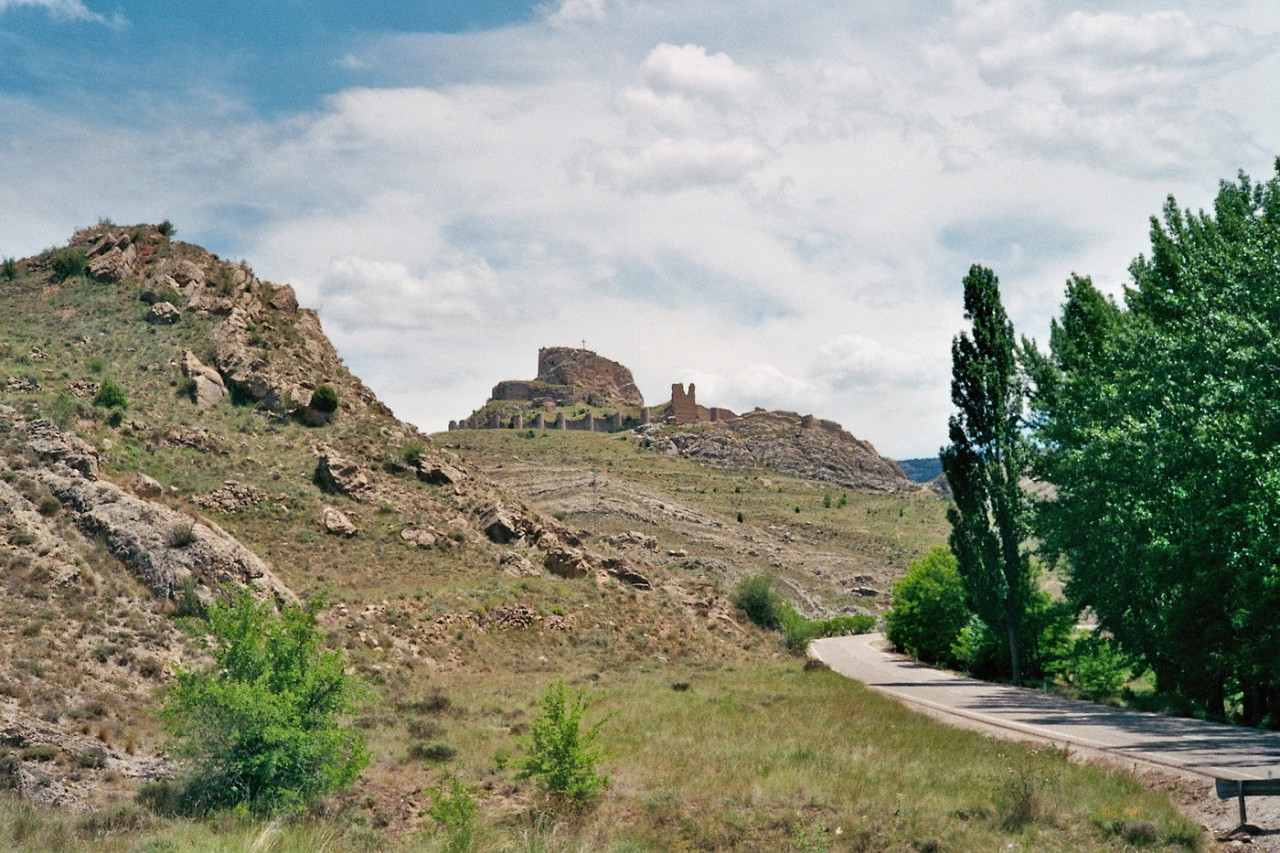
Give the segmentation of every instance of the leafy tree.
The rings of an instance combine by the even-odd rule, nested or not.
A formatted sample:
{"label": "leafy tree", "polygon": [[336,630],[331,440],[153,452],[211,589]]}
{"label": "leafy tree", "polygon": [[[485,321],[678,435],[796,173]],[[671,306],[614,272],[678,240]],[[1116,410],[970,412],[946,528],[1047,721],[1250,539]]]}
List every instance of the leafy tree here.
{"label": "leafy tree", "polygon": [[902,580],[893,585],[891,610],[886,617],[886,635],[895,646],[927,662],[947,664],[954,661],[953,646],[970,619],[970,612],[966,605],[965,584],[959,572],[954,554],[947,548],[935,547],[921,559],[911,564]]}
{"label": "leafy tree", "polygon": [[210,606],[206,621],[197,624],[211,636],[213,665],[208,671],[180,670],[163,704],[167,727],[178,740],[176,752],[190,761],[192,769],[181,794],[185,809],[196,813],[241,806],[258,815],[300,809],[353,781],[369,759],[358,734],[338,723],[338,717],[351,710],[359,693],[352,678],[346,674],[341,650],[325,650],[315,618],[323,603],[315,600],[305,607],[285,605],[277,616],[269,602],[258,603],[246,590],[229,603]]}
{"label": "leafy tree", "polygon": [[1258,185],[1242,174],[1236,182],[1223,182],[1211,212],[1182,212],[1171,197],[1151,227],[1151,254],[1134,260],[1122,308],[1106,301],[1085,278],[1069,281],[1061,322],[1053,325],[1049,355],[1033,365],[1037,439],[1044,447],[1037,469],[1056,486],[1056,498],[1039,507],[1037,527],[1048,551],[1065,556],[1070,575],[1065,591],[1076,605],[1095,609],[1101,628],[1113,634],[1124,649],[1154,669],[1159,689],[1187,697],[1207,715],[1221,719],[1238,705],[1242,722],[1280,726],[1280,633],[1274,625],[1280,599],[1280,314],[1280,178]]}
{"label": "leafy tree", "polygon": [[18,265],[14,258],[10,257],[6,257],[0,265],[0,276],[9,281],[15,280],[18,274]]}
{"label": "leafy tree", "polygon": [[1001,302],[997,278],[991,270],[974,264],[964,280],[965,317],[972,322],[972,336],[963,332],[952,341],[952,399],[957,411],[949,420],[950,445],[939,454],[955,500],[947,515],[952,528],[950,543],[964,581],[970,609],[1001,635],[1009,658],[1011,676],[1016,683],[1021,677],[1021,631],[1033,587],[1029,557],[1021,545],[1027,534],[1027,506],[1019,481],[1028,466],[1030,450],[1023,423],[1027,386],[1019,365],[1014,331]]}
{"label": "leafy tree", "polygon": [[608,718],[603,719],[589,727],[583,728],[582,719],[589,707],[589,700],[585,691],[571,691],[562,680],[556,680],[541,699],[542,714],[530,722],[526,743],[528,753],[519,763],[518,779],[534,778],[555,801],[578,808],[586,807],[609,783],[609,778],[596,772],[596,766],[603,755],[594,745],[599,731]]}

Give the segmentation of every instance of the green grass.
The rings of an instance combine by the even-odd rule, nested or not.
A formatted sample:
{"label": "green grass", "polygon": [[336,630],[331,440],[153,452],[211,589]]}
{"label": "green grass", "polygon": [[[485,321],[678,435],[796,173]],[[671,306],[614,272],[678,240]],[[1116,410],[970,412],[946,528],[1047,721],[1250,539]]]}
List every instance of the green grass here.
{"label": "green grass", "polygon": [[[392,774],[402,762],[424,790],[440,783],[446,771],[477,787],[481,807],[477,849],[614,850],[990,850],[1007,849],[1064,850],[1129,849],[1124,834],[1143,824],[1152,827],[1156,840],[1142,849],[1199,849],[1204,833],[1174,809],[1167,795],[1149,791],[1131,778],[1073,764],[1057,749],[1036,750],[939,725],[826,670],[805,671],[796,663],[721,668],[668,666],[584,675],[574,680],[595,694],[586,722],[609,717],[599,735],[612,785],[594,811],[572,816],[545,812],[532,782],[513,782],[518,730],[536,711],[536,699],[551,677],[496,675],[478,681],[461,673],[439,679],[430,692],[381,711],[400,720],[434,720],[459,755],[443,769],[404,758],[386,757],[365,775]],[[446,840],[429,816],[414,814],[389,835],[376,827],[397,801],[352,804],[326,819],[266,827],[227,821],[198,824],[134,815],[135,827],[96,835],[71,818],[12,805],[0,811],[0,836],[13,850],[246,850],[266,835],[273,850],[336,849],[440,850]],[[374,748],[385,753],[398,743],[388,727]],[[441,710],[423,699],[444,694],[450,702]],[[672,690],[677,679],[689,689]]]}

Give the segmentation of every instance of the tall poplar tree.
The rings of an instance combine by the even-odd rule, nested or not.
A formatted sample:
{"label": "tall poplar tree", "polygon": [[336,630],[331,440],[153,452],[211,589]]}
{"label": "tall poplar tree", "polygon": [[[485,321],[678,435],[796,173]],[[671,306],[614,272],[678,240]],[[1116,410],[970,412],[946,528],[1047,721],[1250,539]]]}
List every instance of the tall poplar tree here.
{"label": "tall poplar tree", "polygon": [[1019,483],[1028,463],[1029,448],[1022,424],[1028,388],[1020,370],[1014,331],[1002,305],[996,274],[984,267],[974,264],[964,280],[965,318],[972,322],[972,334],[962,333],[952,341],[952,399],[957,411],[949,420],[950,444],[939,453],[954,499],[954,506],[947,511],[952,528],[950,543],[964,581],[970,608],[1007,643],[1012,678],[1016,683],[1021,677],[1020,651],[1026,613],[1033,591],[1030,558],[1021,546],[1027,532],[1027,505]]}

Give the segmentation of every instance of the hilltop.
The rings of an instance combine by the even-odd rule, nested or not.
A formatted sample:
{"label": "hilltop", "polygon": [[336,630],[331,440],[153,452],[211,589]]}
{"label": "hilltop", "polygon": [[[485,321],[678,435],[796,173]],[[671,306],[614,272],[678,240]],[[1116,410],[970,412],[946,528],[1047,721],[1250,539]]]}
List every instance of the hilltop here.
{"label": "hilltop", "polygon": [[[787,654],[777,634],[754,627],[729,601],[738,579],[766,571],[807,616],[884,611],[889,586],[908,563],[945,538],[944,505],[933,493],[854,490],[749,464],[731,471],[645,448],[642,435],[564,430],[461,430],[429,437],[397,419],[346,366],[292,288],[173,237],[168,224],[121,227],[107,222],[76,232],[67,245],[6,266],[0,284],[0,784],[0,833],[15,850],[245,848],[285,832],[296,849],[437,849],[445,830],[431,815],[432,789],[450,775],[468,784],[482,810],[478,849],[811,849],[847,838],[865,849],[992,848],[1007,842],[1001,793],[1012,764],[1052,777],[1074,806],[1025,831],[1029,845],[1089,850],[1105,837],[1092,816],[1120,806],[1156,823],[1167,841],[1183,829],[1168,800],[1133,783],[934,725]],[[353,721],[374,759],[352,790],[295,827],[191,822],[154,815],[134,803],[141,786],[175,771],[154,712],[176,665],[199,665],[203,653],[182,622],[205,601],[240,587],[273,601],[324,599],[320,624],[372,696]],[[565,818],[544,811],[534,786],[516,778],[513,762],[544,689],[557,677],[593,693],[592,719],[603,718],[610,791],[591,813]]]}
{"label": "hilltop", "polygon": [[797,413],[755,409],[741,416],[726,408],[700,405],[695,384],[673,383],[669,402],[647,408],[628,368],[589,350],[551,347],[539,349],[537,377],[533,380],[506,380],[495,385],[488,401],[464,420],[450,422],[450,430],[524,428],[601,432],[632,430],[645,437],[642,446],[662,453],[675,454],[721,468],[744,470],[760,467],[803,478],[828,482],[847,488],[889,492],[907,492],[917,488],[895,461],[881,456],[870,442],[856,438],[835,422]]}

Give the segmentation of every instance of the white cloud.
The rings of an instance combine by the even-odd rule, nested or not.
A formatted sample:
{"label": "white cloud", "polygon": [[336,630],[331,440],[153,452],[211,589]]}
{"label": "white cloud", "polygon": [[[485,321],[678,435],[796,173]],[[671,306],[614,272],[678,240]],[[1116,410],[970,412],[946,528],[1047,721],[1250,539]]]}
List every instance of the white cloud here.
{"label": "white cloud", "polygon": [[0,0],[0,14],[9,8],[26,7],[44,8],[55,21],[81,21],[118,26],[124,24],[124,19],[118,14],[109,19],[104,16],[89,9],[79,0]]}
{"label": "white cloud", "polygon": [[303,303],[317,308],[348,364],[400,413],[433,430],[479,405],[497,380],[531,377],[538,347],[580,341],[630,367],[651,403],[665,399],[671,381],[696,381],[701,402],[737,409],[779,407],[831,418],[895,456],[931,454],[945,439],[949,340],[963,326],[960,281],[972,261],[993,263],[1018,330],[1043,338],[1069,272],[1086,272],[1114,291],[1167,193],[1197,208],[1238,168],[1269,174],[1277,118],[1253,92],[1280,72],[1264,38],[1242,30],[1235,49],[1226,37],[1269,6],[1244,6],[1230,21],[1207,4],[1167,3],[1181,14],[1153,18],[1141,4],[1111,4],[1102,19],[1093,2],[959,2],[950,13],[905,4],[836,4],[802,1],[784,14],[766,0],[696,3],[656,0],[641,4],[560,2],[531,23],[485,32],[368,41],[353,55],[396,83],[334,91],[312,110],[265,120],[227,100],[214,114],[172,99],[126,119],[0,96],[0,249],[37,251],[98,218],[176,221],[182,237],[249,261],[262,276],[295,283]]}
{"label": "white cloud", "polygon": [[768,154],[760,145],[750,140],[738,139],[717,142],[695,139],[661,138],[644,147],[631,149],[598,149],[585,156],[583,169],[595,182],[623,191],[644,190],[662,192],[673,192],[695,187],[735,183],[743,179],[750,170],[763,162]]}
{"label": "white cloud", "polygon": [[755,84],[755,73],[738,65],[723,51],[708,55],[705,47],[692,44],[678,46],[663,42],[652,50],[643,63],[644,78],[655,88],[713,100],[738,99],[748,94]]}
{"label": "white cloud", "polygon": [[818,349],[814,372],[828,388],[835,392],[863,391],[885,392],[897,388],[923,386],[933,377],[918,355],[863,335],[845,334]]}

